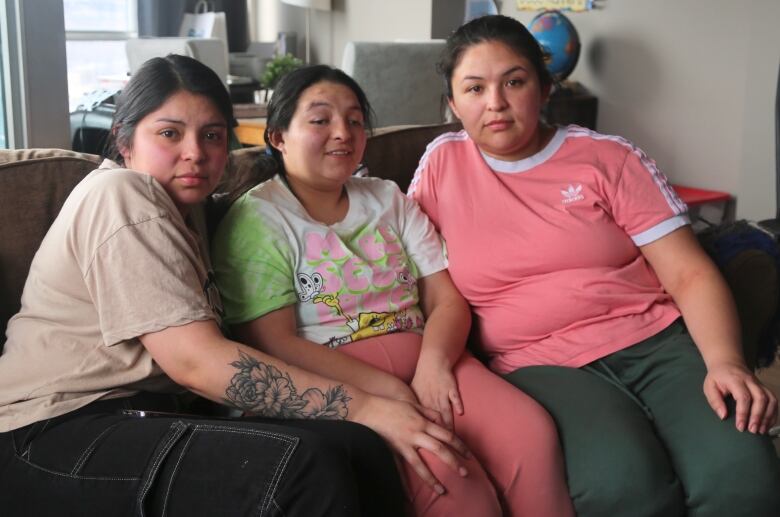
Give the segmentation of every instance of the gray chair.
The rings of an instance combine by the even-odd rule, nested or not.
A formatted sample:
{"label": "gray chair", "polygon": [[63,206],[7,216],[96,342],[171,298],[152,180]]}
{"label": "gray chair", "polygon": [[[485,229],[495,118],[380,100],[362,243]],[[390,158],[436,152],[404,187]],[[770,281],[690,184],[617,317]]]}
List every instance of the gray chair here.
{"label": "gray chair", "polygon": [[348,42],[345,47],[341,68],[358,82],[364,90],[377,115],[376,127],[403,125],[437,124],[446,121],[447,106],[444,94],[444,83],[435,71],[435,65],[444,47],[444,39],[423,41],[362,42]]}
{"label": "gray chair", "polygon": [[191,57],[210,67],[222,80],[226,85],[229,71],[229,64],[227,48],[223,40],[215,38],[163,37],[158,38],[139,38],[126,40],[126,53],[131,74],[135,72],[145,61],[154,57],[163,57],[169,54],[179,54]]}

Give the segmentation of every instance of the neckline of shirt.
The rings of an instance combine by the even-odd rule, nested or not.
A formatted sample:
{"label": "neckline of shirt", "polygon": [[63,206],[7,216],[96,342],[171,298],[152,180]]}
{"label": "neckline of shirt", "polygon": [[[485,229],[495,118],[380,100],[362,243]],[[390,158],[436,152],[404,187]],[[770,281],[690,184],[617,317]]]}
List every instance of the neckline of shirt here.
{"label": "neckline of shirt", "polygon": [[558,150],[566,139],[568,131],[566,127],[558,127],[555,133],[545,147],[533,155],[523,159],[514,161],[508,161],[502,160],[489,156],[480,150],[479,152],[487,164],[494,172],[511,174],[522,173],[534,168],[550,159]]}
{"label": "neckline of shirt", "polygon": [[297,197],[292,191],[286,181],[277,173],[273,178],[276,184],[280,186],[287,196],[289,201],[292,203],[299,215],[314,224],[336,230],[345,225],[349,225],[351,220],[358,209],[355,202],[357,198],[353,193],[352,177],[344,184],[349,202],[348,210],[343,219],[332,224],[327,224],[317,220],[311,216]]}

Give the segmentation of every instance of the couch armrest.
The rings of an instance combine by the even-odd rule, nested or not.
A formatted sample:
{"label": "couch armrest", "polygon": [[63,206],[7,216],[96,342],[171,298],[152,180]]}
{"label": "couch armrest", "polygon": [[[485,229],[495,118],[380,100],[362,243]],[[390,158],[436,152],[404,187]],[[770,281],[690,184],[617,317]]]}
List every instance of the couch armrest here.
{"label": "couch armrest", "polygon": [[49,227],[58,214],[62,204],[74,186],[87,174],[98,166],[100,160],[98,156],[55,149],[0,150],[0,293],[0,343],[4,343],[7,320],[18,311],[22,292],[31,261]]}

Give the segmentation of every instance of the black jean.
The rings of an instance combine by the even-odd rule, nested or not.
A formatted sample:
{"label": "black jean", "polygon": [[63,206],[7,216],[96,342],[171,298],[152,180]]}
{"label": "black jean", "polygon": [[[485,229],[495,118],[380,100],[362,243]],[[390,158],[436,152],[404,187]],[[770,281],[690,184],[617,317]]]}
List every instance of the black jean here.
{"label": "black jean", "polygon": [[[308,516],[403,516],[404,496],[392,455],[383,440],[368,428],[348,422],[161,416],[143,418],[121,414],[121,408],[150,406],[130,399],[97,402],[72,413],[0,434],[0,514],[7,516],[77,515],[82,516]],[[154,409],[174,409],[156,404]]]}

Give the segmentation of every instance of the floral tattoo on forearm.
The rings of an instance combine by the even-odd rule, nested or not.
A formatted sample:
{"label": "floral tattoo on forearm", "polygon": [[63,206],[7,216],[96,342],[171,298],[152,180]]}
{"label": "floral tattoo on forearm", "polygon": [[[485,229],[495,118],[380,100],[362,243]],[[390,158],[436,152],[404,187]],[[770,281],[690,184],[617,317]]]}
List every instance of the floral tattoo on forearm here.
{"label": "floral tattoo on forearm", "polygon": [[263,363],[251,356],[239,351],[239,360],[229,364],[239,371],[231,378],[231,383],[226,391],[226,402],[254,415],[278,418],[325,419],[344,420],[348,414],[348,403],[351,399],[341,384],[330,388],[325,392],[317,388],[309,388],[299,395],[288,373],[283,373],[273,365]]}

